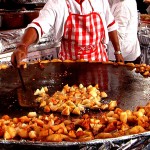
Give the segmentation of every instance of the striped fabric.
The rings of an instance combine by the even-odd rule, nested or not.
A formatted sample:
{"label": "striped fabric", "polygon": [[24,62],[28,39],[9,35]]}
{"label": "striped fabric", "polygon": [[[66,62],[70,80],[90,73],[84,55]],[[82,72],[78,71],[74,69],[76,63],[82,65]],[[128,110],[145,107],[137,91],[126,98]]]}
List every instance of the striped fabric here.
{"label": "striped fabric", "polygon": [[[103,61],[107,61],[108,59],[107,55],[103,42],[105,35],[103,23],[100,15],[93,10],[90,14],[84,15],[76,14],[72,14],[70,9],[69,2],[67,4],[69,12],[69,15],[65,26],[64,33],[62,41],[60,55],[60,59],[65,60],[65,59],[76,60],[83,59],[88,61],[92,61],[94,60],[102,62]],[[93,8],[91,4],[92,10]]]}

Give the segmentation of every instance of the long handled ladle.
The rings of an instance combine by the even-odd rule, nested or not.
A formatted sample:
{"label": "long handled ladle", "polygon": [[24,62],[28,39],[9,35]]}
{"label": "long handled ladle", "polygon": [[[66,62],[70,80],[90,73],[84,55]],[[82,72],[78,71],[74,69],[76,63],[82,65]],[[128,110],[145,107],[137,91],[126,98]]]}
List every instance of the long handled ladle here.
{"label": "long handled ladle", "polygon": [[22,75],[21,68],[17,68],[19,77],[21,82],[21,88],[18,88],[17,91],[19,105],[23,107],[35,107],[39,105],[35,102],[35,100],[34,91],[30,88],[26,86],[25,85]]}

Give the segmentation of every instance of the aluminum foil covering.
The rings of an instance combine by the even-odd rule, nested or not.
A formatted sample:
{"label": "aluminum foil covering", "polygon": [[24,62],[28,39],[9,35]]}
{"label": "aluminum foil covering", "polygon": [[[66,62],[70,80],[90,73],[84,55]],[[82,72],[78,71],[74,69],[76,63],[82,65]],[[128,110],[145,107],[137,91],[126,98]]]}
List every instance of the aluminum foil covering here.
{"label": "aluminum foil covering", "polygon": [[149,64],[150,66],[150,44],[149,46],[141,44],[140,43],[141,51],[141,62],[146,63],[144,64]]}
{"label": "aluminum foil covering", "polygon": [[[28,62],[33,62],[39,60],[51,60],[55,58],[57,58],[58,50],[59,52],[59,47],[53,48],[49,48],[45,46],[48,46],[44,44],[45,48],[45,49],[40,50],[32,51],[29,52],[28,55],[27,59],[22,60]],[[6,64],[11,65],[10,59],[11,60],[12,51],[9,52],[0,54],[0,64]]]}
{"label": "aluminum foil covering", "polygon": [[[0,53],[6,53],[10,51],[14,51],[12,50],[15,49],[17,44],[19,43],[22,36],[25,30],[24,27],[23,29],[19,29],[9,30],[1,31],[0,34]],[[55,31],[51,31],[50,33],[52,34],[46,34],[41,38],[39,42],[33,45],[29,48],[29,52],[34,51],[35,51],[48,48],[55,47],[56,47],[56,45],[53,32]]]}
{"label": "aluminum foil covering", "polygon": [[[146,148],[149,148],[150,144],[149,145],[150,139],[149,140],[150,132],[146,132],[148,133],[144,134],[129,136],[120,137],[118,141],[118,138],[106,139],[98,139],[85,142],[35,142],[23,140],[19,141],[15,140],[6,141],[8,140],[0,140],[0,144],[12,145],[11,146],[11,148],[13,144],[18,144],[20,145],[29,147],[30,146],[35,147],[39,149],[45,148],[49,149],[50,148],[60,149],[61,148],[68,149],[73,148],[73,150],[79,150],[77,149],[84,150],[109,150],[113,149],[118,150],[149,150]],[[146,142],[145,146],[142,146],[143,141],[145,144]]]}
{"label": "aluminum foil covering", "polygon": [[14,3],[23,4],[37,4],[41,3],[42,4],[43,3],[44,4],[48,1],[46,0],[12,0],[16,2]]}
{"label": "aluminum foil covering", "polygon": [[[59,44],[55,43],[55,41],[53,32],[52,30],[50,35],[46,34],[40,39],[38,43],[35,44],[30,47],[29,46],[29,51],[27,59],[24,61],[28,61],[28,62],[32,61],[49,59],[50,60],[54,58],[57,58],[57,54],[59,50]],[[14,29],[16,30],[11,30],[1,31],[0,34],[0,63],[6,63],[10,65],[11,65],[10,63],[11,55],[13,51],[16,47],[18,43],[19,43],[21,38],[23,34],[25,29]]]}
{"label": "aluminum foil covering", "polygon": [[150,24],[144,23],[141,21],[139,22],[138,33],[138,39],[140,43],[141,49],[141,62],[143,63],[150,64]]}
{"label": "aluminum foil covering", "polygon": [[45,3],[49,0],[25,0],[27,1],[23,3],[27,4],[31,4],[36,3],[37,4],[41,3]]}
{"label": "aluminum foil covering", "polygon": [[150,44],[150,29],[144,29],[138,32],[138,37],[139,41],[141,44],[149,46]]}

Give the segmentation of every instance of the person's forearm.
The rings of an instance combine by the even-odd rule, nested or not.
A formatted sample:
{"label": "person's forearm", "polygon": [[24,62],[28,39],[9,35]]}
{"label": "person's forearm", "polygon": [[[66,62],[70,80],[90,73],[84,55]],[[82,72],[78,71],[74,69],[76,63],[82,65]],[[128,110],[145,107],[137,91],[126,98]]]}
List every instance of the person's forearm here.
{"label": "person's forearm", "polygon": [[32,44],[36,42],[38,37],[38,34],[35,28],[28,28],[25,32],[20,43],[20,45],[23,45],[27,47],[27,48]]}
{"label": "person's forearm", "polygon": [[143,2],[150,4],[150,0],[143,0]]}
{"label": "person's forearm", "polygon": [[108,33],[109,35],[110,41],[111,41],[115,51],[120,51],[120,47],[119,42],[117,30],[113,30],[115,31],[112,31]]}

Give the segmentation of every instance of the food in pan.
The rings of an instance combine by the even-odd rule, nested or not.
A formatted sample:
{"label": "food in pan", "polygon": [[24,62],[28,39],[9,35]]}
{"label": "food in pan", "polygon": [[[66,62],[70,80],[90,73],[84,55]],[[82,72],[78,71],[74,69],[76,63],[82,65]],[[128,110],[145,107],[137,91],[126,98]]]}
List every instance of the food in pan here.
{"label": "food in pan", "polygon": [[79,115],[87,109],[91,109],[114,110],[117,105],[117,102],[114,100],[110,101],[110,103],[106,104],[101,103],[101,99],[106,98],[107,96],[107,95],[104,91],[100,91],[98,85],[92,86],[93,85],[88,85],[90,86],[86,87],[81,84],[78,87],[77,85],[69,86],[68,84],[63,87],[62,91],[58,91],[56,92],[51,96],[49,96],[46,92],[49,90],[45,87],[41,88],[41,90],[37,89],[34,94],[34,95],[38,95],[36,101],[40,103],[40,107],[44,108],[44,111],[47,112],[61,112],[62,115],[66,115],[67,116],[71,114],[74,114]]}
{"label": "food in pan", "polygon": [[3,69],[7,69],[8,68],[8,64],[0,64],[0,70]]}
{"label": "food in pan", "polygon": [[72,60],[67,60],[69,59],[62,61],[64,62],[68,62],[68,63],[72,62],[76,62]]}
{"label": "food in pan", "polygon": [[[136,73],[140,73],[142,76],[146,77],[150,77],[150,66],[146,64],[138,64],[130,63],[116,62],[108,61],[106,62],[102,62],[102,64],[107,65],[123,66],[129,67],[127,68],[130,70],[136,69],[135,70]],[[81,59],[81,60],[74,61],[70,60],[66,60],[62,61],[59,59],[54,59],[50,61],[44,61],[44,63],[55,62],[62,62],[67,63],[71,62],[69,63],[74,62],[87,62],[87,61]],[[90,63],[99,63],[101,62],[93,61],[88,62]],[[43,61],[39,61],[39,64],[43,63],[41,62]]]}
{"label": "food in pan", "polygon": [[51,62],[62,62],[62,60],[58,59],[52,59]]}
{"label": "food in pan", "polygon": [[102,64],[114,64],[114,62],[110,61],[105,61],[107,62],[102,62]]}
{"label": "food in pan", "polygon": [[135,67],[135,64],[133,63],[126,63],[126,66],[133,67]]}
{"label": "food in pan", "polygon": [[118,65],[122,65],[122,66],[126,64],[123,62],[117,62]]}
{"label": "food in pan", "polygon": [[[116,62],[109,61],[105,62],[102,62],[103,63],[101,64],[108,65],[121,66],[125,66],[131,70],[135,69],[136,74],[137,73],[141,73],[140,74],[145,77],[150,77],[150,66],[146,64],[142,64],[126,63],[126,64],[122,62]],[[75,61],[69,60],[65,60],[63,61],[59,59],[53,59],[51,60],[40,60],[32,62],[26,63],[28,62],[22,62],[22,65],[24,69],[27,68],[28,63],[29,64],[36,64],[36,63],[40,65],[38,66],[42,69],[46,68],[45,67],[44,64],[54,62],[62,62],[66,63],[79,62],[86,62],[88,61],[81,60],[83,59]],[[5,69],[6,69],[10,66],[7,64],[0,64],[0,70]],[[94,61],[90,61],[89,63],[102,63],[100,62]]]}
{"label": "food in pan", "polygon": [[149,23],[150,19],[150,15],[148,14],[141,14],[140,17],[141,21],[148,21]]}
{"label": "food in pan", "polygon": [[145,106],[138,106],[134,111],[128,110],[123,110],[117,107],[113,110],[106,111],[95,114],[87,114],[81,115],[77,118],[73,117],[61,117],[52,113],[52,114],[45,115],[47,114],[39,115],[34,112],[30,112],[25,116],[16,117],[12,118],[6,114],[0,118],[0,138],[7,140],[15,139],[19,140],[20,139],[24,139],[34,141],[57,142],[65,141],[69,141],[73,142],[80,141],[80,142],[87,141],[95,139],[101,139],[121,137],[121,136],[137,134],[145,132],[150,130],[150,102]]}
{"label": "food in pan", "polygon": [[41,60],[40,63],[49,63],[51,61],[49,60]]}
{"label": "food in pan", "polygon": [[87,62],[89,61],[82,59],[78,59],[80,60],[76,60],[76,62]]}
{"label": "food in pan", "polygon": [[150,66],[145,64],[139,64],[141,65],[136,65],[136,67],[135,72],[138,73],[139,73],[145,77],[150,77]]}

